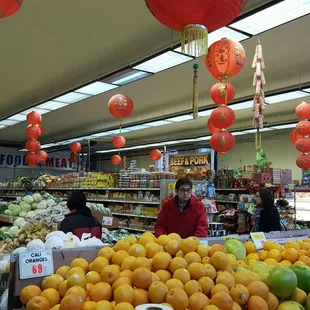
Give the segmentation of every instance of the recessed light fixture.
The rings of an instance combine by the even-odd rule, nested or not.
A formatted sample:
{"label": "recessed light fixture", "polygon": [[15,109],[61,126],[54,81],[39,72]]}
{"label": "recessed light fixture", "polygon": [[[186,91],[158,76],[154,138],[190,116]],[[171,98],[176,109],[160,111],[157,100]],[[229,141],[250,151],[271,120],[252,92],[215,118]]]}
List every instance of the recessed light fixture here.
{"label": "recessed light fixture", "polygon": [[98,81],[91,83],[90,84],[75,90],[75,92],[81,93],[93,96],[98,95],[100,94],[116,88],[119,86],[115,85],[114,85]]}
{"label": "recessed light fixture", "polygon": [[310,95],[302,91],[292,91],[290,92],[284,93],[276,95],[270,95],[265,97],[265,100],[267,104],[271,104],[278,103],[291,100],[297,99],[309,96]]}
{"label": "recessed light fixture", "polygon": [[38,106],[38,108],[50,110],[52,111],[55,110],[62,108],[66,106],[68,106],[68,104],[66,103],[59,102],[53,101],[49,101],[47,102],[42,104]]}

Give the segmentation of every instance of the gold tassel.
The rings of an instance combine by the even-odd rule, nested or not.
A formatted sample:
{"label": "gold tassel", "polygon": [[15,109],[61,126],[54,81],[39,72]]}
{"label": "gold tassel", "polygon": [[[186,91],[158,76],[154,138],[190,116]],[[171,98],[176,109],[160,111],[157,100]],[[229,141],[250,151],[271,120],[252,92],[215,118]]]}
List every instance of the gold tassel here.
{"label": "gold tassel", "polygon": [[193,67],[194,71],[193,84],[193,96],[192,100],[193,102],[192,106],[193,110],[193,119],[197,119],[198,117],[198,91],[197,87],[198,83],[198,70],[199,66],[198,64],[194,64]]}
{"label": "gold tassel", "polygon": [[185,26],[182,32],[181,37],[181,49],[182,53],[197,57],[204,55],[208,53],[208,31],[206,27],[202,25],[198,24],[190,24],[186,26]]}

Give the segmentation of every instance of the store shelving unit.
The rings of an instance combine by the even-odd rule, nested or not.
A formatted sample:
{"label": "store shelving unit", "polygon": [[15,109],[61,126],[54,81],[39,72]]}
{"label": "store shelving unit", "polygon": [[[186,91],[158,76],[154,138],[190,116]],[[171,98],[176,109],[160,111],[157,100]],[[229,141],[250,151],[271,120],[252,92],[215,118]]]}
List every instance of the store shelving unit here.
{"label": "store shelving unit", "polygon": [[297,222],[300,224],[305,224],[310,221],[310,187],[306,186],[294,186],[294,204],[295,222],[295,226]]}

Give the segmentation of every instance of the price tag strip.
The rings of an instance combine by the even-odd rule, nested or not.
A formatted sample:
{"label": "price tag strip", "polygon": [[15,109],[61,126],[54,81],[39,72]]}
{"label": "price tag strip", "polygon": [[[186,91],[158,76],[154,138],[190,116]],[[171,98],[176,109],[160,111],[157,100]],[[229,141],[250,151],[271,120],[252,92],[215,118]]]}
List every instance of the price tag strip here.
{"label": "price tag strip", "polygon": [[27,279],[41,277],[43,277],[54,274],[54,266],[53,259],[52,250],[43,250],[45,251],[25,252],[19,254],[19,267],[20,279]]}
{"label": "price tag strip", "polygon": [[102,220],[102,225],[107,226],[112,226],[113,224],[113,217],[108,217],[104,216]]}
{"label": "price tag strip", "polygon": [[262,232],[257,232],[253,233],[250,233],[250,235],[257,249],[259,250],[263,249],[264,243],[267,241],[264,233]]}

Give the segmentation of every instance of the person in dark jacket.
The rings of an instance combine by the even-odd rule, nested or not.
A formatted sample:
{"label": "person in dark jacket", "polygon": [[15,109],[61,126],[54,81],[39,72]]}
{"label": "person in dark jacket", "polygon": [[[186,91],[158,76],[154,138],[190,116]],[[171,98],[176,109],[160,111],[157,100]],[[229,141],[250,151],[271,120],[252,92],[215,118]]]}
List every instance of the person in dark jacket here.
{"label": "person in dark jacket", "polygon": [[96,217],[93,216],[90,209],[86,205],[86,197],[83,192],[75,191],[70,194],[67,200],[67,207],[71,212],[65,216],[65,219],[61,223],[60,230],[66,233],[71,232],[75,235],[81,239],[83,233],[91,234],[91,237],[95,237],[101,240],[102,230],[102,226]]}
{"label": "person in dark jacket", "polygon": [[281,227],[280,218],[278,210],[274,204],[274,199],[272,195],[268,189],[261,189],[257,192],[256,197],[256,203],[260,208],[261,206],[261,210],[259,218],[259,223],[258,227],[259,231],[264,232],[277,231],[281,231]]}
{"label": "person in dark jacket", "polygon": [[155,236],[158,237],[163,234],[178,233],[183,239],[191,236],[202,237],[200,238],[207,237],[208,231],[208,225],[206,208],[203,203],[196,198],[192,193],[193,184],[188,178],[182,178],[177,181],[176,186],[176,196],[172,199],[168,200],[163,206],[158,215],[157,221],[155,225]]}

